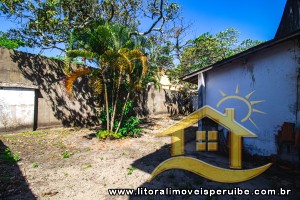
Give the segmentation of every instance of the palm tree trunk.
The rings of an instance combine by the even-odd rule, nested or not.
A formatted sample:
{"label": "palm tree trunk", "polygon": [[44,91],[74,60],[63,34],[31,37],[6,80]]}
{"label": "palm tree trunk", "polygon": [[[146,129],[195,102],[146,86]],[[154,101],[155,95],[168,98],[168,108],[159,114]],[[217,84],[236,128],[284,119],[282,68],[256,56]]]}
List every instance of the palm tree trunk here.
{"label": "palm tree trunk", "polygon": [[118,100],[120,87],[121,81],[121,73],[119,76],[118,82],[115,99],[113,110],[111,121],[111,131],[113,131],[115,117],[116,115],[116,111]]}
{"label": "palm tree trunk", "polygon": [[108,103],[109,105],[108,98],[107,89],[106,80],[104,76],[103,75],[104,89],[104,94],[106,109],[106,113],[107,117],[106,115],[107,125],[107,131],[111,130],[110,129],[110,127],[109,124],[110,126],[109,120],[110,122],[109,118],[110,120],[109,115],[109,110]]}
{"label": "palm tree trunk", "polygon": [[125,110],[126,107],[130,96],[130,92],[128,92],[124,105],[122,109],[122,111],[120,119],[118,126],[116,130],[116,133],[119,131],[123,118]]}

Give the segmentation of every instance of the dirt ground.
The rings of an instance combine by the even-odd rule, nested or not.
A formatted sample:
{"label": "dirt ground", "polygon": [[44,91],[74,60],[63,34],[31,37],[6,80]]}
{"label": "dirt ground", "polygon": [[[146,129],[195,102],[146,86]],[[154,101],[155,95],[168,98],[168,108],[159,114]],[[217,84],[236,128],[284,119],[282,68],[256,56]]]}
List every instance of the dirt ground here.
{"label": "dirt ground", "polygon": [[[4,149],[9,148],[14,156],[18,154],[19,162],[8,162],[0,159],[0,199],[118,199],[245,199],[300,199],[300,172],[296,169],[274,165],[265,173],[251,180],[235,184],[213,182],[189,172],[178,170],[173,170],[162,173],[151,182],[147,182],[150,174],[158,164],[170,157],[170,137],[159,138],[154,136],[159,132],[178,121],[181,117],[171,118],[165,115],[160,115],[144,120],[142,137],[101,141],[94,137],[95,130],[72,128],[66,128],[7,134],[0,134],[0,153],[4,153]],[[169,187],[176,189],[232,189],[237,188],[253,190],[258,189],[274,189],[279,192],[280,188],[292,190],[289,196],[219,196],[215,195],[211,197],[203,195],[199,196],[113,196],[108,195],[108,189],[121,188],[135,189],[138,187],[145,187],[155,189],[163,189]],[[201,153],[201,159],[217,166],[228,165],[228,158],[210,153]],[[250,168],[255,165],[246,162],[242,165]]]}

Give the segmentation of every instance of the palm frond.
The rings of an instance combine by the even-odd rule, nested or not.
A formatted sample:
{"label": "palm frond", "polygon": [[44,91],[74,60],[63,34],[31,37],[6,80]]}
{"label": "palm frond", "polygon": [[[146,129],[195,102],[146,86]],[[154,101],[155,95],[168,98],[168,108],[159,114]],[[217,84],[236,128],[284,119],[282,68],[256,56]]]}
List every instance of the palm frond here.
{"label": "palm frond", "polygon": [[140,59],[142,63],[142,76],[145,76],[146,72],[147,74],[148,68],[148,57],[146,56],[141,56]]}
{"label": "palm frond", "polygon": [[67,57],[73,58],[82,57],[84,57],[90,59],[97,58],[97,54],[93,52],[85,50],[70,50],[66,52]]}
{"label": "palm frond", "polygon": [[128,56],[128,49],[124,48],[123,48],[118,51],[120,52],[118,52],[122,59],[123,61],[124,59],[125,63],[121,61],[120,64],[122,66],[123,66],[127,65],[130,71],[134,70],[133,69],[133,67],[129,57]]}
{"label": "palm frond", "polygon": [[65,80],[64,79],[64,83],[66,90],[70,96],[71,94],[72,96],[72,90],[74,82],[78,77],[88,74],[92,72],[92,70],[87,68],[79,68],[67,76]]}
{"label": "palm frond", "polygon": [[103,84],[101,78],[98,76],[92,75],[89,80],[89,85],[91,85],[95,93],[99,95],[100,94],[103,92]]}

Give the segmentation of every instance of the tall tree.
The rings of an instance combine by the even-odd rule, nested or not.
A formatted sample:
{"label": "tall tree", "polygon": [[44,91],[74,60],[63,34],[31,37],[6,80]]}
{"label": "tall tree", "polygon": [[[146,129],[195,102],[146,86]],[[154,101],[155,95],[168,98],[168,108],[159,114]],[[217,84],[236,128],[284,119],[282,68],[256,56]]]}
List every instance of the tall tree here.
{"label": "tall tree", "polygon": [[[101,102],[104,102],[106,114],[106,128],[108,132],[118,132],[122,124],[127,105],[135,91],[141,87],[142,80],[146,73],[148,68],[147,56],[142,53],[141,43],[143,43],[144,39],[143,37],[130,35],[130,30],[121,25],[106,23],[102,25],[99,25],[83,34],[74,34],[73,45],[77,46],[78,50],[70,50],[66,52],[69,59],[80,57],[86,59],[96,64],[98,68],[93,69],[81,68],[77,69],[74,71],[70,70],[69,65],[67,65],[68,76],[65,82],[67,89],[71,95],[72,90],[72,86],[77,77],[83,75],[90,74],[90,82],[96,93],[100,94],[103,93],[103,98]],[[121,105],[120,111],[116,108]]]}
{"label": "tall tree", "polygon": [[170,76],[173,82],[178,82],[178,78],[194,71],[210,65],[252,47],[261,43],[260,41],[248,39],[243,41],[240,43],[238,42],[239,34],[240,34],[238,30],[231,28],[229,28],[214,35],[210,33],[205,33],[201,35],[195,39],[188,42],[187,47],[185,47],[180,57],[180,64],[170,72]]}
{"label": "tall tree", "polygon": [[[84,30],[95,26],[95,21],[102,19],[108,22],[117,23],[130,28],[132,35],[148,35],[155,32],[162,34],[166,28],[166,24],[176,19],[180,7],[174,3],[169,3],[168,0],[149,0],[145,1],[139,0],[48,0],[44,1],[36,0],[0,0],[0,16],[4,16],[8,19],[16,23],[16,28],[10,30],[9,33],[16,38],[20,38],[30,46],[40,47],[41,49],[55,48],[65,51],[65,45],[69,42],[72,32],[80,30]],[[152,22],[146,26],[144,24],[150,21]],[[143,26],[140,26],[142,22]]]}

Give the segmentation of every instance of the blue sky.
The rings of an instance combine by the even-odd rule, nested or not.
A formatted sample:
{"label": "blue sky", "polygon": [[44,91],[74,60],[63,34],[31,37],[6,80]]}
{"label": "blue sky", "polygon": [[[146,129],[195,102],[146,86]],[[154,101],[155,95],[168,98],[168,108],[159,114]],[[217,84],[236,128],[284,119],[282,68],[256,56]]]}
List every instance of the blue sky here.
{"label": "blue sky", "polygon": [[182,6],[183,11],[183,15],[186,21],[189,21],[193,23],[191,30],[191,37],[194,38],[203,33],[207,32],[216,33],[230,27],[238,29],[241,33],[241,40],[248,38],[252,39],[263,40],[263,41],[273,39],[279,24],[285,6],[286,0],[213,0],[176,0],[177,3]]}
{"label": "blue sky", "polygon": [[[187,39],[192,39],[206,32],[216,33],[224,30],[230,27],[237,29],[241,32],[240,41],[248,38],[265,41],[273,39],[280,21],[284,8],[286,0],[249,0],[245,1],[239,0],[172,0],[179,4],[182,8],[184,21],[192,23]],[[0,17],[0,30],[5,31],[13,26],[13,24],[8,22],[4,17]],[[35,53],[39,52],[26,48],[20,50]],[[47,51],[47,53],[54,55],[56,51]]]}

